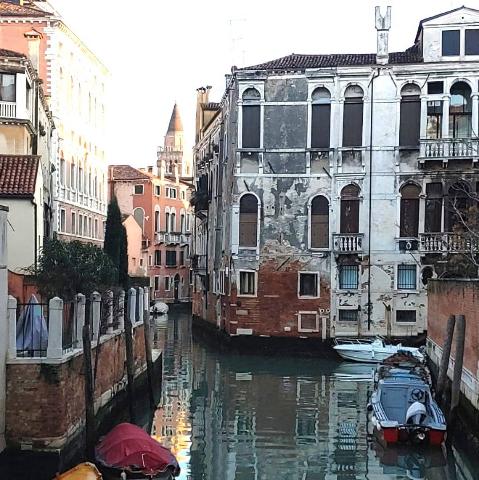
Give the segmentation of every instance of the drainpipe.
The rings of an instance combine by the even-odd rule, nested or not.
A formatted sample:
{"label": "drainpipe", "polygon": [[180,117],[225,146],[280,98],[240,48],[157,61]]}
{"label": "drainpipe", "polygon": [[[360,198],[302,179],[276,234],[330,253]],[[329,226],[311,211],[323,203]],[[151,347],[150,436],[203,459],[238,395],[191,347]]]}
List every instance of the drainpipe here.
{"label": "drainpipe", "polygon": [[370,115],[370,123],[369,168],[369,184],[368,207],[368,283],[368,290],[367,303],[368,307],[367,311],[368,319],[367,317],[368,332],[371,328],[371,235],[372,227],[371,223],[372,215],[372,170],[373,164],[372,160],[373,142],[373,116],[374,94],[374,79],[380,75],[380,70],[378,67],[376,74],[373,75],[370,82],[371,88]]}

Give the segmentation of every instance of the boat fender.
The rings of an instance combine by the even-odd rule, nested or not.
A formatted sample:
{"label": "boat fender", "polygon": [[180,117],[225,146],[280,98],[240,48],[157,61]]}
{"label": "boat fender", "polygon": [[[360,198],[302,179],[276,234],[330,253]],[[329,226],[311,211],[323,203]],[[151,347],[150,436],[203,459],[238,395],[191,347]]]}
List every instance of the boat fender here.
{"label": "boat fender", "polygon": [[126,480],[127,478],[127,476],[125,472],[123,471],[121,474],[121,478],[122,480]]}
{"label": "boat fender", "polygon": [[406,415],[406,423],[420,424],[424,421],[427,416],[427,412],[425,407],[425,405],[417,401],[412,403],[408,409]]}
{"label": "boat fender", "polygon": [[367,406],[367,411],[369,411],[369,412],[373,410],[373,407],[371,403],[368,403]]}

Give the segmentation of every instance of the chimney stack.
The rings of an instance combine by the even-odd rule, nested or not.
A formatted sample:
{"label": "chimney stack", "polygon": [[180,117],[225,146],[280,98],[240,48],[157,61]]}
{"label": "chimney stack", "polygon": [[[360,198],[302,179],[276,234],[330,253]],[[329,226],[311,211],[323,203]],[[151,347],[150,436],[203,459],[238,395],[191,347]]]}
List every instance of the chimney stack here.
{"label": "chimney stack", "polygon": [[388,40],[389,32],[391,25],[391,7],[387,5],[386,15],[382,16],[380,7],[376,5],[375,10],[375,25],[377,32],[377,54],[376,58],[377,64],[384,65],[388,63],[389,56],[388,45]]}
{"label": "chimney stack", "polygon": [[28,55],[31,62],[33,66],[39,74],[40,60],[40,42],[43,37],[41,33],[34,29],[32,29],[24,34],[24,36],[27,40],[28,44]]}
{"label": "chimney stack", "polygon": [[195,140],[198,141],[200,137],[200,133],[204,125],[203,113],[201,108],[201,104],[205,104],[209,102],[209,92],[212,87],[210,85],[205,87],[201,87],[197,89],[196,117]]}

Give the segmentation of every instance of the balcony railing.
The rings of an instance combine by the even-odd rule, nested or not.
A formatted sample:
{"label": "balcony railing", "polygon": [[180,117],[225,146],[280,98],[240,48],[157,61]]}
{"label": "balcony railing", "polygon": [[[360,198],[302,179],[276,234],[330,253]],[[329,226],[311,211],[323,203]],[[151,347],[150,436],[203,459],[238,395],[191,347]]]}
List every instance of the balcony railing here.
{"label": "balcony railing", "polygon": [[479,138],[456,138],[452,139],[422,139],[420,142],[420,158],[423,160],[440,160],[452,158],[468,158],[479,157]]}
{"label": "balcony railing", "polygon": [[424,253],[454,253],[477,252],[479,248],[479,243],[478,239],[474,238],[467,234],[442,232],[440,233],[424,233],[420,234],[420,251]]}
{"label": "balcony railing", "polygon": [[344,254],[348,254],[361,253],[364,234],[362,233],[357,233],[355,234],[333,234],[333,246],[334,252]]}
{"label": "balcony railing", "polygon": [[16,118],[16,103],[14,102],[10,102],[0,101],[0,117],[9,118]]}
{"label": "balcony railing", "polygon": [[160,232],[156,234],[156,243],[177,244],[188,244],[189,240],[190,234],[183,233],[169,232]]}

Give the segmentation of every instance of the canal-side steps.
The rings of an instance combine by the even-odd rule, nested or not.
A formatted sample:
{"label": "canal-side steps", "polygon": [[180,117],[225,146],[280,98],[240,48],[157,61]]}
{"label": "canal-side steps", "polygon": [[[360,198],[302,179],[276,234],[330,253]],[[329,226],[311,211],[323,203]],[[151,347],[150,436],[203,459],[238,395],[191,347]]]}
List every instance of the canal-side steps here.
{"label": "canal-side steps", "polygon": [[[96,292],[88,298],[79,293],[71,303],[58,298],[51,299],[47,305],[18,305],[14,297],[9,297],[8,306],[9,343],[7,366],[6,434],[7,454],[20,451],[39,452],[56,455],[59,467],[69,463],[69,459],[83,453],[84,447],[86,393],[85,366],[91,357],[92,393],[95,426],[107,422],[111,413],[125,406],[128,378],[127,371],[132,372],[137,393],[146,385],[147,364],[161,371],[161,354],[146,347],[150,340],[144,332],[149,332],[149,309],[148,290],[142,288],[132,289],[126,293],[122,290],[108,291],[103,294]],[[88,329],[91,336],[91,348],[87,356],[84,351],[85,333]],[[32,314],[24,315],[29,308]],[[42,332],[42,338],[38,338],[38,332]],[[85,329],[84,324],[91,326]]]}

